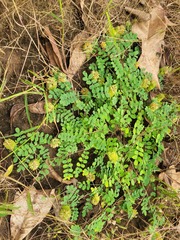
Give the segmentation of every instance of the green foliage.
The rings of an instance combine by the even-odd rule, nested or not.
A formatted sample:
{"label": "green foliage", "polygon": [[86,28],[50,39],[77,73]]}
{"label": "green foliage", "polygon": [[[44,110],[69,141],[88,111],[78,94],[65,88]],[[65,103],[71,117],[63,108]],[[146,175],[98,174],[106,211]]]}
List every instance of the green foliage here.
{"label": "green foliage", "polygon": [[85,217],[89,211],[91,211],[93,208],[93,206],[90,200],[92,200],[90,198],[86,198],[86,201],[82,211],[82,217]]}
{"label": "green foliage", "polygon": [[72,185],[70,185],[66,187],[66,191],[64,196],[60,203],[63,206],[69,206],[71,210],[71,215],[70,217],[71,221],[76,221],[78,218],[79,213],[77,205],[79,204],[80,198],[79,193],[79,189],[78,189],[74,186]]}
{"label": "green foliage", "polygon": [[114,216],[113,212],[114,208],[106,208],[101,215],[92,220],[90,224],[86,226],[87,231],[88,235],[89,236],[90,236],[92,240],[94,239],[98,239],[94,236],[96,236],[96,234],[101,232],[103,228],[107,221],[108,222],[111,218],[112,220],[113,214]]}
{"label": "green foliage", "polygon": [[81,229],[79,225],[72,225],[70,231],[71,235],[74,237],[73,240],[81,240],[80,235],[81,237]]}
{"label": "green foliage", "polygon": [[34,166],[37,165],[39,174],[43,176],[47,175],[49,173],[47,163],[46,165],[46,161],[50,158],[49,154],[49,150],[46,146],[51,143],[52,136],[43,132],[32,132],[26,133],[22,132],[22,136],[18,128],[16,130],[16,134],[20,135],[16,138],[15,143],[16,141],[16,146],[13,151],[14,151],[14,157],[13,159],[14,163],[17,163],[17,171],[19,172],[29,168],[33,170],[36,170],[37,168],[34,169]]}
{"label": "green foliage", "polygon": [[4,217],[12,214],[14,212],[12,211],[18,208],[13,206],[15,205],[6,203],[0,203],[0,217]]}
{"label": "green foliage", "polygon": [[[38,158],[40,162],[39,169],[41,174],[45,175],[49,172],[45,161],[50,158],[48,146],[56,148],[57,152],[55,159],[50,162],[54,165],[63,165],[63,179],[68,180],[74,178],[78,179],[77,187],[71,186],[66,186],[66,192],[61,204],[65,206],[70,206],[71,212],[71,221],[77,221],[79,214],[78,205],[81,198],[86,197],[82,212],[82,217],[86,217],[87,213],[98,203],[104,210],[101,215],[95,218],[86,228],[89,236],[93,236],[102,230],[105,224],[113,215],[112,207],[116,200],[123,195],[124,199],[121,208],[127,212],[130,218],[134,217],[136,203],[141,199],[141,210],[144,215],[153,212],[150,205],[151,198],[155,196],[155,187],[153,173],[157,171],[156,161],[160,156],[163,150],[162,140],[169,133],[176,115],[175,110],[175,104],[167,103],[161,95],[149,101],[149,93],[154,87],[149,75],[137,68],[137,62],[140,52],[136,45],[137,39],[136,35],[121,27],[116,34],[111,28],[111,33],[103,36],[99,43],[94,44],[93,52],[94,60],[89,66],[88,70],[83,72],[83,87],[80,92],[74,91],[71,84],[59,71],[55,71],[48,81],[55,81],[55,83],[50,82],[48,97],[53,107],[46,116],[48,121],[58,124],[60,131],[56,137],[55,146],[51,141],[53,136],[38,132],[34,132],[20,135],[15,141],[14,160],[19,171],[26,169],[30,161]],[[149,196],[147,188],[150,184],[154,190]]]}

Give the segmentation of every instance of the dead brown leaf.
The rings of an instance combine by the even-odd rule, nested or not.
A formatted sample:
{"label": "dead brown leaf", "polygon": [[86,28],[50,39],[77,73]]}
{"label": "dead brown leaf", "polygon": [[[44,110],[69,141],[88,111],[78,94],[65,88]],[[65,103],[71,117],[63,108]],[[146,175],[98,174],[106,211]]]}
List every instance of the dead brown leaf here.
{"label": "dead brown leaf", "polygon": [[[43,191],[37,190],[33,187],[28,188],[30,189],[25,189],[20,195],[16,194],[14,202],[14,206],[18,208],[13,211],[13,213],[10,218],[11,238],[13,240],[21,240],[25,238],[35,226],[39,224],[46,216],[50,210],[53,204],[54,200],[53,195],[54,195],[54,191],[53,189],[45,192]],[[30,201],[31,199],[31,203],[27,203]],[[31,207],[32,205],[32,209],[30,209]]]}
{"label": "dead brown leaf", "polygon": [[180,188],[180,172],[176,172],[176,169],[174,165],[173,165],[168,168],[170,169],[165,170],[167,171],[159,174],[159,179],[163,181],[167,184],[171,186],[175,191],[177,191],[179,197],[180,199],[180,192],[179,194]]}
{"label": "dead brown leaf", "polygon": [[3,52],[3,50],[0,50],[0,79],[2,79],[2,83],[0,86],[0,98],[2,98],[4,89],[5,89],[6,83],[10,81],[11,77],[12,78],[15,74],[17,78],[20,76],[21,68],[23,64],[22,63],[22,57],[18,51],[7,49],[9,48],[5,48]]}
{"label": "dead brown leaf", "polygon": [[55,61],[57,65],[57,66],[61,68],[63,72],[67,72],[66,71],[64,67],[63,61],[61,55],[61,54],[54,38],[49,28],[50,27],[45,27],[44,30],[45,35],[47,36],[50,42],[55,56],[54,57]]}
{"label": "dead brown leaf", "polygon": [[58,67],[59,63],[59,61],[58,61],[56,56],[53,51],[52,46],[50,42],[46,42],[45,45],[45,51],[46,49],[45,53],[46,52],[49,59],[50,65]]}
{"label": "dead brown leaf", "polygon": [[148,14],[144,12],[140,11],[135,10],[137,9],[126,8],[127,11],[131,12],[136,15],[140,18],[140,21],[134,24],[133,23],[132,31],[138,35],[138,37],[142,42],[142,53],[140,57],[138,62],[141,69],[145,69],[148,72],[152,74],[153,81],[157,82],[156,83],[157,88],[160,89],[159,79],[158,78],[159,68],[161,60],[162,54],[162,50],[164,42],[164,38],[167,27],[170,23],[165,14],[165,10],[159,5],[153,8],[150,12],[150,17],[148,20]]}
{"label": "dead brown leaf", "polygon": [[177,230],[180,235],[180,221],[179,219],[179,223],[176,227]]}
{"label": "dead brown leaf", "polygon": [[25,105],[24,107],[24,104],[18,103],[14,105],[13,105],[10,112],[10,118],[12,122],[13,120],[13,119],[18,112],[24,109]]}
{"label": "dead brown leaf", "polygon": [[68,69],[65,69],[64,66],[64,61],[66,61],[66,59],[62,60],[62,58],[59,50],[56,44],[55,40],[50,31],[48,27],[46,27],[45,30],[45,34],[48,36],[51,46],[48,44],[46,46],[46,50],[51,64],[57,66],[61,68],[63,72],[67,74],[69,80],[72,80],[73,76],[77,73],[86,60],[86,54],[83,52],[82,47],[85,42],[90,41],[90,35],[84,30],[75,36],[71,43],[70,52],[70,61]]}
{"label": "dead brown leaf", "polygon": [[139,19],[139,20],[143,21],[147,21],[150,20],[150,14],[148,13],[146,13],[140,10],[128,7],[125,7],[125,10],[138,17]]}
{"label": "dead brown leaf", "polygon": [[25,107],[24,108],[24,104],[18,103],[14,105],[13,105],[10,111],[10,124],[12,129],[12,125],[18,113],[22,111]]}
{"label": "dead brown leaf", "polygon": [[86,55],[84,51],[83,53],[82,47],[85,42],[91,42],[92,40],[92,39],[89,34],[85,31],[83,31],[76,35],[71,44],[70,52],[71,54],[70,59],[70,63],[68,68],[67,73],[69,79],[72,80],[73,76],[77,73],[86,60]]}
{"label": "dead brown leaf", "polygon": [[45,106],[45,102],[43,101],[41,101],[36,103],[30,104],[28,106],[29,110],[31,113],[40,114],[45,114],[46,112],[44,106]]}
{"label": "dead brown leaf", "polygon": [[[49,28],[47,27],[44,28],[44,32],[47,37],[48,37],[50,44],[49,46],[48,42],[45,47],[46,47],[46,51],[49,58],[49,60],[52,66],[53,65],[57,66],[66,74],[67,74],[69,80],[72,81],[72,79],[76,73],[80,70],[81,66],[83,65],[87,58],[86,54],[82,49],[83,44],[88,42],[90,45],[95,37],[99,35],[102,30],[99,27],[97,23],[93,28],[92,21],[93,15],[91,9],[94,5],[95,8],[95,2],[89,5],[89,2],[84,0],[80,0],[79,4],[82,12],[82,20],[84,23],[84,30],[83,30],[78,34],[77,34],[71,42],[71,45],[69,50],[70,54],[70,57],[68,69],[66,66],[66,57],[64,56],[63,45],[61,51],[61,53],[52,34]],[[102,13],[103,12],[104,6],[102,7],[98,5],[101,9]],[[98,21],[94,21],[95,23]]]}
{"label": "dead brown leaf", "polygon": [[170,179],[171,180],[171,184],[172,188],[176,190],[177,191],[179,191],[180,189],[180,172],[176,172],[176,169],[174,165],[173,165],[171,166],[170,166],[168,170],[167,169],[166,173]]}
{"label": "dead brown leaf", "polygon": [[[95,3],[96,2],[92,2],[89,7],[89,2],[84,0],[80,0],[80,6],[82,13],[82,20],[84,23],[84,29],[80,33],[76,35],[71,43],[70,52],[70,63],[68,68],[67,73],[69,80],[72,80],[73,76],[78,72],[86,60],[87,58],[86,54],[82,49],[83,43],[87,43],[91,44],[96,37],[99,36],[102,30],[97,23],[97,22],[97,18],[95,22],[93,19],[93,15],[91,11],[93,9],[91,9]],[[93,27],[91,26],[93,26],[93,21],[97,24]]]}

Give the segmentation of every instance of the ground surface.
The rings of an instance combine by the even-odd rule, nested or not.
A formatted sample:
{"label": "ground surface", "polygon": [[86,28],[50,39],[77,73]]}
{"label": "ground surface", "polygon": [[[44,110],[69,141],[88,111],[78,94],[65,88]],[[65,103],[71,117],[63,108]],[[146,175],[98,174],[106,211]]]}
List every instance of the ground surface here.
{"label": "ground surface", "polygon": [[[63,1],[63,14],[60,13],[59,4],[57,0],[48,0],[50,1],[39,0],[35,1],[31,0],[15,0],[11,1],[5,0],[0,0],[0,7],[0,85],[1,83],[0,99],[6,98],[23,91],[28,87],[23,83],[22,79],[33,80],[33,76],[29,71],[43,74],[47,72],[50,62],[48,53],[47,40],[44,34],[44,27],[48,26],[58,43],[59,49],[63,48],[68,60],[70,46],[74,37],[84,29],[95,35],[103,31],[105,27],[105,21],[102,13],[106,9],[108,1],[104,0],[93,1],[89,0],[85,1],[71,0]],[[177,70],[180,62],[179,47],[179,40],[180,28],[178,24],[178,15],[180,8],[177,1],[166,0],[161,2],[167,13],[168,18],[178,25],[169,27],[165,39],[165,49],[164,58],[165,64],[170,65],[175,71],[165,77],[163,91],[167,94],[171,95],[180,104],[180,91],[179,70]],[[24,107],[24,96],[20,96],[0,103],[0,131],[1,135],[0,142],[0,159],[4,159],[7,154],[3,146],[3,137],[13,133],[16,126],[26,130],[29,126]],[[165,150],[161,167],[165,169],[172,165],[176,166],[176,171],[180,170],[180,127],[177,121],[177,127],[171,137],[164,140]],[[148,10],[148,1],[140,1],[146,2],[145,7],[136,0],[128,1],[114,0],[110,12],[111,17],[116,26],[131,18],[125,11],[124,8],[126,6]],[[4,197],[3,189],[12,189],[8,197],[12,199],[17,187],[7,182],[7,186],[2,184],[0,186],[0,192],[3,193],[0,197],[0,203]],[[5,223],[1,224],[0,239],[9,239],[8,218]],[[36,125],[40,123],[42,119],[42,115],[36,114],[31,114],[32,124]],[[7,168],[12,160],[7,158],[0,162],[0,171]],[[28,103],[34,103],[41,100],[41,96],[35,95],[31,95],[28,99]],[[42,234],[43,225],[37,229],[35,235],[31,239],[48,239],[45,237],[40,238],[37,234]],[[24,176],[16,175],[12,176],[26,184],[28,184],[29,179]],[[129,234],[133,232],[138,227],[136,222],[132,221]],[[51,14],[52,12],[61,19],[63,19],[63,24]],[[85,2],[85,6],[82,12],[81,3]],[[48,184],[57,185],[52,181],[49,183],[46,182],[44,186]],[[13,105],[18,107],[12,110]],[[176,239],[176,235],[175,237],[170,239]]]}

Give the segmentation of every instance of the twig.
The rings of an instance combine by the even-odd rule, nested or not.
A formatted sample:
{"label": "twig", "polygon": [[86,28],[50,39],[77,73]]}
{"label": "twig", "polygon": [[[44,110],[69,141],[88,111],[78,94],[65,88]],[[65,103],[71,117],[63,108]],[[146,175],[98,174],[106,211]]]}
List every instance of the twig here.
{"label": "twig", "polygon": [[60,176],[59,175],[50,164],[48,160],[46,160],[46,164],[48,165],[48,169],[50,173],[51,176],[56,180],[60,182],[68,185],[70,184],[77,185],[78,180],[74,178],[70,180],[62,180],[64,179]]}

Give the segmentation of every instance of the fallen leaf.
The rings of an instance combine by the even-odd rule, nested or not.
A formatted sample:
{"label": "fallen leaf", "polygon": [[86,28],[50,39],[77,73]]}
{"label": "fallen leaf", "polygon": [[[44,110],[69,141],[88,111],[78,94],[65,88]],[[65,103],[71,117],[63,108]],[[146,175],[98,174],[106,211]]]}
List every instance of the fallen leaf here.
{"label": "fallen leaf", "polygon": [[30,104],[28,106],[29,110],[31,113],[40,114],[45,114],[46,113],[45,108],[45,102],[43,101],[41,101],[36,103]]}
{"label": "fallen leaf", "polygon": [[178,197],[180,198],[180,172],[176,172],[176,169],[174,165],[173,165],[168,168],[170,169],[165,170],[167,171],[159,174],[159,179],[169,185],[178,193]]}
{"label": "fallen leaf", "polygon": [[83,65],[86,60],[86,54],[82,49],[83,44],[88,41],[90,41],[89,34],[85,31],[83,31],[76,35],[71,44],[70,53],[70,61],[69,66],[67,72],[67,73],[69,80],[72,80],[73,76],[79,71],[82,65]]}
{"label": "fallen leaf", "polygon": [[176,227],[178,233],[180,234],[180,221],[179,219],[179,223]]}
{"label": "fallen leaf", "polygon": [[72,41],[70,49],[70,61],[67,73],[69,80],[71,81],[73,77],[80,69],[86,60],[87,59],[87,55],[83,49],[82,49],[84,44],[87,43],[90,45],[96,37],[100,35],[102,30],[98,24],[94,25],[92,9],[91,9],[95,3],[91,3],[91,6],[89,6],[89,2],[84,0],[80,0],[80,6],[82,14],[82,20],[84,24],[84,29],[80,33],[76,35]]}
{"label": "fallen leaf", "polygon": [[180,172],[176,172],[176,169],[174,165],[170,166],[168,170],[167,169],[166,173],[171,181],[171,185],[174,190],[179,191],[180,189]]}
{"label": "fallen leaf", "polygon": [[59,64],[58,59],[57,61],[57,57],[55,57],[55,55],[53,51],[52,46],[49,41],[45,43],[45,47],[47,55],[49,59],[50,65],[54,66],[58,66]]}
{"label": "fallen leaf", "polygon": [[46,216],[50,210],[53,204],[54,200],[53,196],[54,194],[54,189],[45,191],[36,190],[33,186],[29,188],[24,190],[20,195],[16,194],[14,202],[14,207],[18,207],[13,212],[10,219],[11,237],[12,240],[21,240],[25,238],[35,226],[39,224]]}
{"label": "fallen leaf", "polygon": [[170,180],[168,176],[165,172],[161,172],[163,173],[160,173],[158,177],[159,177],[160,180],[165,182],[167,185],[171,186],[171,184]]}
{"label": "fallen leaf", "polygon": [[18,103],[14,105],[13,105],[10,112],[10,119],[11,127],[13,123],[15,118],[16,118],[17,114],[18,114],[25,108],[24,105],[25,104]]}
{"label": "fallen leaf", "polygon": [[[23,58],[21,54],[17,51],[13,49],[12,51],[10,48],[5,48],[3,52],[1,49],[0,54],[0,61],[2,69],[1,68],[0,78],[1,76],[3,80],[1,85],[0,88],[0,99],[2,98],[4,89],[7,81],[8,83],[13,76],[15,74],[17,78],[19,77],[21,70],[22,72],[21,67],[23,66],[22,62]],[[4,72],[3,70],[4,68]]]}
{"label": "fallen leaf", "polygon": [[61,54],[58,47],[57,46],[56,42],[49,28],[50,27],[45,27],[44,30],[45,35],[48,37],[52,47],[54,53],[56,58],[56,60],[58,67],[60,67],[61,68],[63,72],[67,72],[66,71],[64,67],[63,61],[61,55]]}
{"label": "fallen leaf", "polygon": [[160,64],[162,56],[162,49],[164,42],[164,38],[167,27],[167,26],[172,25],[165,15],[165,11],[160,5],[153,7],[150,13],[150,17],[149,19],[149,14],[146,13],[135,9],[127,8],[125,9],[129,12],[134,14],[139,17],[140,21],[132,25],[132,31],[137,34],[138,38],[142,41],[142,52],[140,57],[138,61],[138,64],[141,69],[145,69],[148,72],[152,74],[153,81],[157,82],[156,83],[157,88],[160,89],[160,86],[158,76]]}
{"label": "fallen leaf", "polygon": [[148,13],[146,13],[143,11],[128,7],[125,7],[125,10],[136,16],[142,21],[146,21],[150,20],[150,14]]}
{"label": "fallen leaf", "polygon": [[[61,54],[55,40],[49,28],[47,27],[44,28],[44,32],[45,34],[48,38],[51,45],[47,44],[46,45],[46,51],[50,61],[51,65],[59,66],[66,75],[71,82],[74,76],[80,69],[82,65],[83,65],[87,58],[87,54],[83,50],[82,48],[83,44],[87,43],[91,44],[96,37],[100,35],[102,28],[101,30],[98,24],[91,25],[95,22],[93,21],[92,20],[93,16],[91,6],[92,8],[92,4],[91,3],[89,7],[89,3],[88,0],[85,4],[85,0],[80,0],[80,6],[82,14],[82,20],[84,24],[84,30],[83,30],[78,34],[77,34],[71,42],[71,46],[69,50],[70,54],[70,57],[68,69],[66,66],[66,62],[67,60],[64,53],[63,49],[63,45],[62,43]],[[105,7],[103,5],[102,9],[102,13]]]}

